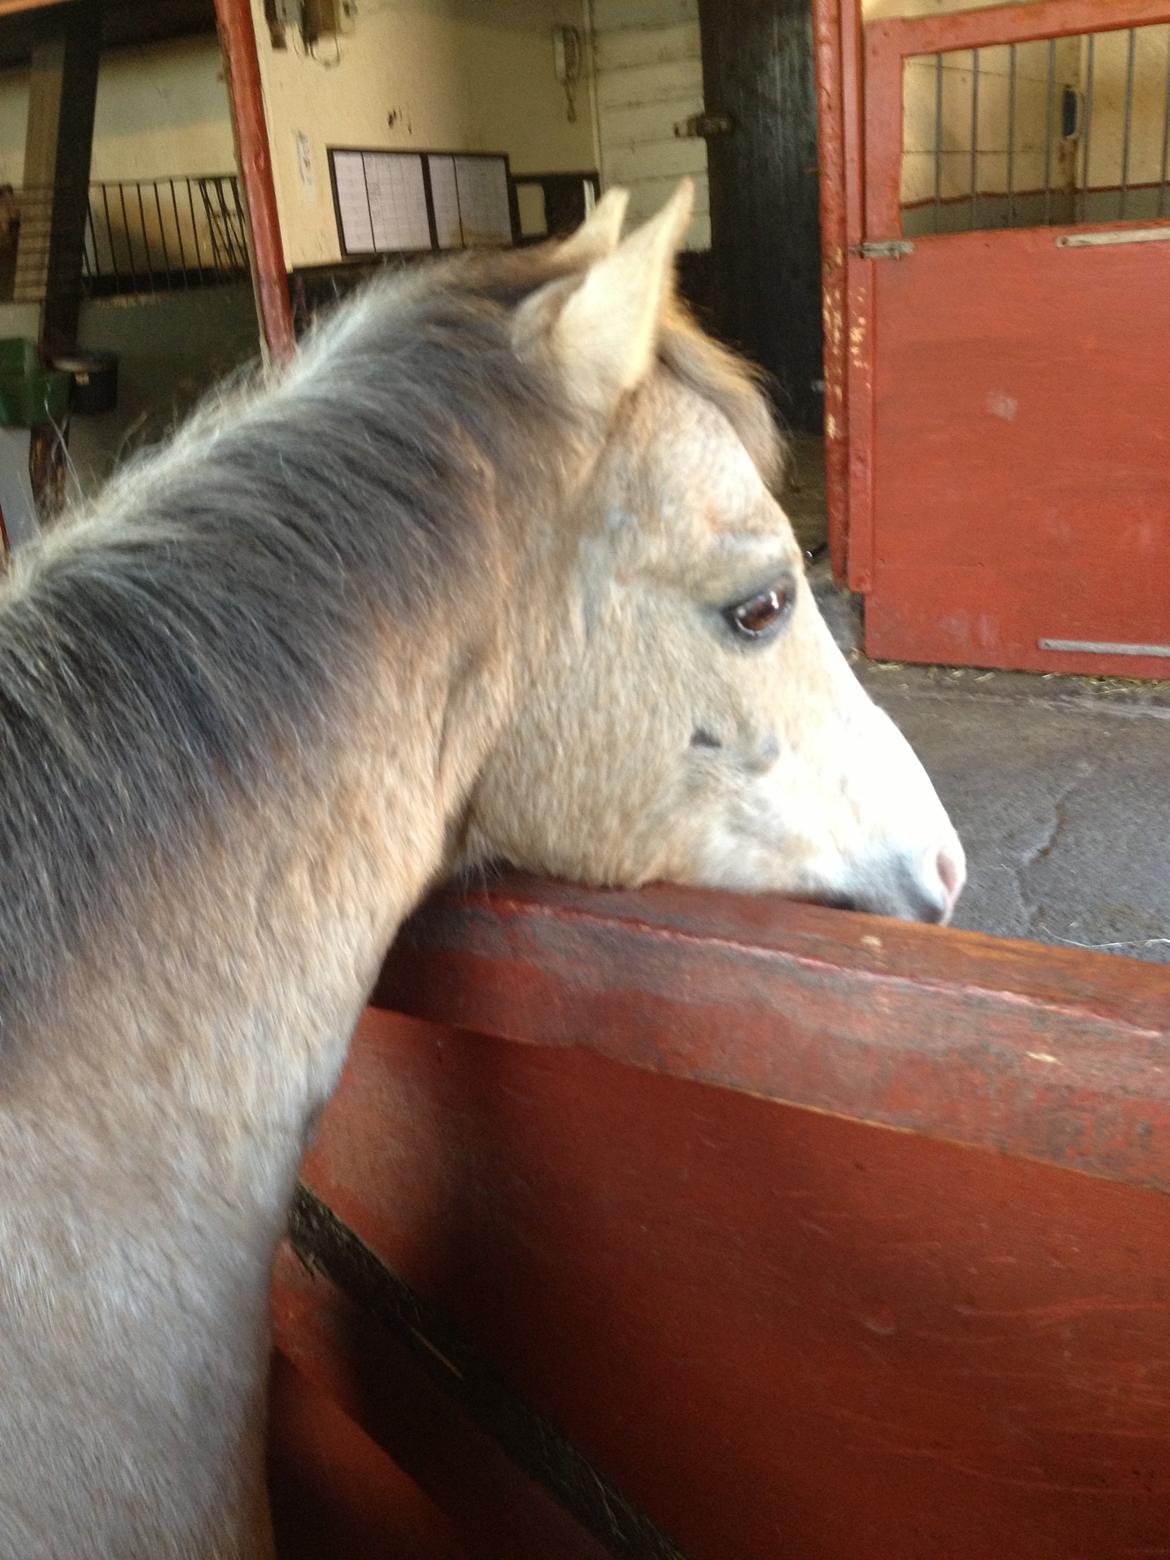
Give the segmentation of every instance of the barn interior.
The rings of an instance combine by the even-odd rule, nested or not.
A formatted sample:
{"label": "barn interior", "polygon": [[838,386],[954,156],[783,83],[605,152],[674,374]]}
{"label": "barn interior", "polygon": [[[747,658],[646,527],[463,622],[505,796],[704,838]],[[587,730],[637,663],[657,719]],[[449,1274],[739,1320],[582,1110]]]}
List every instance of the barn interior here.
{"label": "barn interior", "polygon": [[[0,515],[13,552],[138,450],[160,439],[205,392],[272,350],[282,309],[293,337],[379,267],[408,267],[457,248],[529,243],[571,229],[609,186],[631,190],[631,222],[652,214],[684,173],[697,188],[678,284],[705,325],[760,366],[791,451],[783,497],[829,626],[865,686],[913,741],[966,842],[971,866],[958,929],[1170,965],[1170,462],[1170,401],[1164,389],[1170,298],[1170,5],[1148,0],[1034,0],[983,10],[971,0],[171,0],[0,0],[0,355]],[[692,1463],[678,1480],[641,1437],[690,1434],[691,1406],[642,1379],[585,1410],[571,1444],[458,1343],[458,1331],[376,1268],[370,1250],[305,1197],[295,1256],[283,1251],[273,1467],[282,1557],[405,1553],[422,1560],[599,1560],[603,1554],[721,1560],[888,1560],[888,1526],[847,1554],[801,1507],[775,1548],[767,1427],[756,1429],[751,1480],[711,1446],[710,1498]],[[510,1347],[508,1263],[552,1285],[571,1311],[574,1272],[639,1200],[655,1144],[622,1159],[645,1099],[641,1072],[609,1135],[605,1190],[574,1226],[581,1243],[567,1254],[509,1226],[486,1191],[470,1217],[510,1123],[474,1115],[476,1011],[411,991],[390,1029],[390,996],[369,1020],[362,1086],[387,1107],[402,1143],[377,1142],[354,1083],[314,1168],[314,1192],[360,1226],[366,1163],[404,1173],[413,1225],[401,1239],[416,1286],[465,1296],[477,1326]],[[966,1463],[960,1437],[884,1448],[883,1477],[909,1510],[916,1463],[964,1484],[999,1481],[1009,1515],[977,1521],[954,1555],[1074,1558],[1068,1534],[1089,1523],[1092,1560],[1165,1552],[1164,1479],[1120,1453],[1086,1472],[1094,1416],[1124,1415],[1095,1353],[1072,1385],[1057,1450],[1002,1403],[1002,1464]],[[543,1175],[523,1097],[571,1115],[573,1088],[528,1038],[535,997],[490,1057],[517,1092],[515,1202]],[[1128,1035],[1153,1022],[1154,997],[1070,997],[1022,979],[995,1009],[994,1023],[1059,1011],[1076,1039],[1124,1012]],[[816,934],[800,957],[885,1013],[902,999],[884,950]],[[744,1401],[699,1361],[704,1339],[731,1327],[702,1291],[702,1329],[668,1336],[653,1359],[694,1367],[696,1402],[732,1437]],[[673,1060],[662,1064],[663,1116],[728,1148],[742,1126]],[[1137,1281],[1128,1364],[1144,1412],[1164,1409],[1164,1386],[1136,1355],[1166,1344]],[[756,1239],[770,1190],[746,1179],[711,1192],[735,1238]],[[1001,1208],[1025,1209],[1032,1182],[1000,1156],[998,1100],[980,1149]],[[246,41],[265,150],[241,155],[241,81],[224,62],[227,34]],[[837,1134],[825,1162],[868,1165],[831,1087],[803,1102]],[[549,1403],[573,1399],[569,1353],[534,1309]],[[617,1095],[615,1061],[591,1041],[571,1063],[586,1102]],[[844,1447],[860,1470],[885,1430],[842,1413],[819,1464]],[[962,1121],[929,1145],[961,1209],[969,1143]],[[900,1324],[879,1297],[863,1297],[860,1351],[880,1356]],[[657,1332],[657,1315],[625,1312],[612,1354],[623,1370]],[[454,1227],[490,1273],[481,1286],[457,1237],[436,1254],[415,1231],[455,1209]],[[431,1108],[450,1137],[434,1180],[412,1123]],[[355,1290],[323,1301],[316,1255],[340,1251]],[[1125,1216],[1152,1241],[1151,1182],[1137,1167]],[[775,1131],[763,1112],[744,1129],[746,1164],[768,1164]],[[768,1263],[832,1239],[797,1216]],[[637,1310],[636,1247],[605,1281]],[[1079,1164],[1065,1142],[1020,1149],[1026,1165]],[[1112,1220],[1111,1183],[1085,1217],[1087,1246]],[[955,1266],[939,1303],[960,1333],[967,1324]],[[526,937],[564,911],[538,899],[518,913]],[[457,1380],[466,1414],[432,1398],[434,1372]],[[765,1285],[734,1317],[744,1339],[769,1303]],[[932,1250],[955,1236],[943,1196],[931,1214]],[[1026,1264],[1045,1232],[1022,1227],[1010,1261]],[[677,1504],[684,1543],[644,1512]],[[450,948],[432,954],[436,980],[458,990]],[[387,1404],[396,1391],[426,1404],[408,1425]],[[940,962],[927,978],[951,994],[968,978]],[[410,1348],[385,1344],[370,1319],[390,1316]],[[369,1057],[408,1066],[398,1095]],[[266,246],[251,202],[257,186],[271,205]],[[1036,1322],[1046,1344],[1070,1323],[1062,1310]],[[883,1182],[913,1202],[913,1164]],[[1036,1206],[1058,1210],[1072,1199],[1044,1182]],[[689,1254],[663,1268],[685,1297]],[[756,1546],[720,1550],[723,1521]],[[738,1388],[754,1367],[738,1354],[727,1378]],[[702,1157],[670,1172],[702,1182]],[[685,1237],[709,1256],[700,1218]],[[810,1020],[808,1054],[829,1042]],[[748,934],[719,922],[721,946]],[[749,1073],[734,1086],[756,1108]]]}

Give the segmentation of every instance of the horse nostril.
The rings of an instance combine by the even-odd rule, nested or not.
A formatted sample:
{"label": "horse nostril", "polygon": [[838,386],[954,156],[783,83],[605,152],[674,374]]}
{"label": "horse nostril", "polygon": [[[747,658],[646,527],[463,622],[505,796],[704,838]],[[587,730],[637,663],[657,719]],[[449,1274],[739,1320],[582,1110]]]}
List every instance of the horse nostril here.
{"label": "horse nostril", "polygon": [[956,904],[965,882],[965,869],[961,859],[949,847],[944,847],[937,852],[936,869],[946,895],[946,915],[948,919]]}

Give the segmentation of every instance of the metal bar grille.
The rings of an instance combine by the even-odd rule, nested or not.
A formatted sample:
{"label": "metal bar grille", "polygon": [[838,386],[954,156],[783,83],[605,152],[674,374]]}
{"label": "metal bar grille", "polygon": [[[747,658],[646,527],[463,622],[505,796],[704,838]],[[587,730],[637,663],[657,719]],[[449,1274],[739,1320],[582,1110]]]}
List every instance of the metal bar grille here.
{"label": "metal bar grille", "polygon": [[1055,106],[1056,64],[1056,39],[1049,39],[1047,45],[1045,157],[1044,164],[1044,224],[1051,223],[1052,203],[1052,161]]}
{"label": "metal bar grille", "polygon": [[905,104],[901,210],[904,235],[1037,226],[1148,222],[1170,219],[1170,21],[998,44],[983,43],[947,52],[907,56],[903,75]]}
{"label": "metal bar grille", "polygon": [[1091,141],[1095,63],[1095,35],[1089,35],[1087,45],[1086,81],[1084,92],[1084,114],[1082,150],[1083,166],[1081,221],[1087,220],[1087,211],[1090,180]]}
{"label": "metal bar grille", "polygon": [[[235,174],[93,184],[90,191],[81,258],[82,293],[93,296],[157,292],[240,279],[249,272],[246,226]],[[17,244],[25,257],[47,254],[53,190],[42,188],[3,191],[8,226],[0,225],[0,301],[13,295]]]}

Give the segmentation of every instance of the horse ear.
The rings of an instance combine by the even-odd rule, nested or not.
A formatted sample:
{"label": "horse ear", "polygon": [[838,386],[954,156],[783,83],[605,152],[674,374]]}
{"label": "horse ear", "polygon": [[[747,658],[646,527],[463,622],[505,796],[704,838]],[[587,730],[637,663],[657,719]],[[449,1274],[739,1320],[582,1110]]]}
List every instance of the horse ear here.
{"label": "horse ear", "polygon": [[693,183],[685,178],[660,212],[619,244],[613,252],[593,263],[578,286],[566,300],[552,327],[554,353],[561,361],[575,391],[598,410],[608,413],[622,394],[644,380],[653,363],[661,318],[673,288],[675,258],[693,210]]}
{"label": "horse ear", "polygon": [[629,199],[629,191],[623,188],[613,187],[604,193],[584,221],[558,248],[558,257],[582,265],[611,254],[617,245]]}

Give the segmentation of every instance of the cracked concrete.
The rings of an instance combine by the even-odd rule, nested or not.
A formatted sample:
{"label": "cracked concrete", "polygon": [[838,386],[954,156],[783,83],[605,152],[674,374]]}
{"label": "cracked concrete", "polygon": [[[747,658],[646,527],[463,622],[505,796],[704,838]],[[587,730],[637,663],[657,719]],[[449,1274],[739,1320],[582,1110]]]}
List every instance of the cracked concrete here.
{"label": "cracked concrete", "polygon": [[1170,963],[1170,691],[1155,685],[1102,691],[1084,683],[1009,674],[948,673],[938,668],[886,667],[855,658],[855,667],[877,701],[890,712],[921,756],[965,841],[971,874],[955,923],[967,928]]}
{"label": "cracked concrete", "polygon": [[786,503],[798,519],[798,536],[812,562],[809,579],[831,630],[876,701],[888,710],[916,748],[957,825],[968,854],[970,877],[954,923],[959,927],[1170,964],[1170,685],[871,663],[861,655],[861,620],[858,600],[836,590],[824,551],[823,476],[818,476],[819,449],[807,439],[795,446]]}

